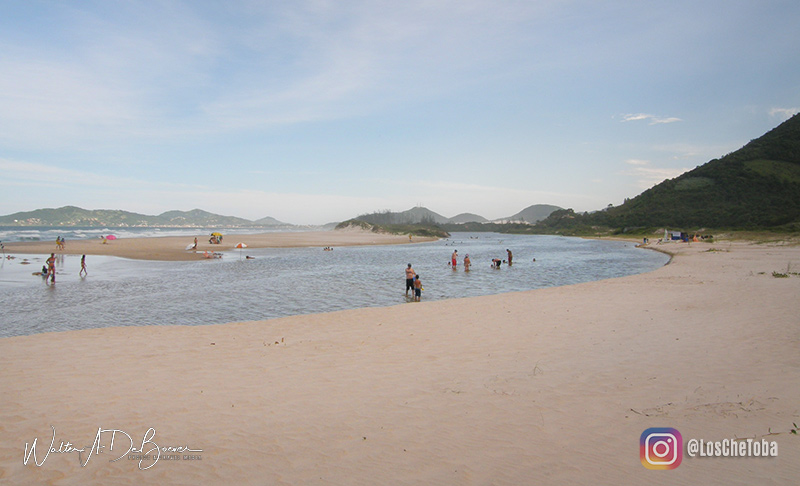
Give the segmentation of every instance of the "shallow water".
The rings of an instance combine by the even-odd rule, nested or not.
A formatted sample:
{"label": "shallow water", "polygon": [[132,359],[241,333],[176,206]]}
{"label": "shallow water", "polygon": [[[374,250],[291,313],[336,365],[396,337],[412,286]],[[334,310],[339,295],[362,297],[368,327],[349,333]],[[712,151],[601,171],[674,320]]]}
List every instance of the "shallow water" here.
{"label": "shallow water", "polygon": [[[19,255],[13,260],[4,260],[0,269],[0,306],[3,310],[0,337],[99,327],[138,325],[192,325],[254,320],[355,308],[401,304],[406,302],[404,268],[411,262],[423,283],[423,301],[492,294],[571,284],[646,272],[666,264],[668,257],[658,252],[637,249],[630,243],[547,236],[454,233],[450,239],[431,243],[381,246],[339,247],[327,252],[320,248],[260,249],[227,252],[222,259],[187,262],[157,262],[87,255],[88,278],[79,278],[80,256],[62,256],[57,263],[57,283],[53,286],[30,274],[41,269],[46,255]],[[504,265],[498,270],[490,267],[491,258],[506,259],[506,248],[513,250],[513,266]],[[454,271],[447,264],[453,249],[459,249],[459,268]],[[470,272],[463,272],[462,258],[469,253],[473,266]],[[23,257],[31,263],[23,266]],[[243,259],[246,254],[256,259]]]}

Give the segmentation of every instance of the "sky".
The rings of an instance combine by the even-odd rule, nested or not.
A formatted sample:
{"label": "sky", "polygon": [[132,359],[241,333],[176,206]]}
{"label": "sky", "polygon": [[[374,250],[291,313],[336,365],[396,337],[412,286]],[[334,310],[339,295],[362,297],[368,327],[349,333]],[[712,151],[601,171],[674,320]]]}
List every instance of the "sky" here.
{"label": "sky", "polygon": [[0,1],[0,215],[70,205],[91,209],[119,209],[153,215],[166,211],[195,209],[253,220],[269,216],[291,224],[325,224],[376,211],[401,211],[421,205],[447,217],[468,211],[492,219],[507,217],[533,204],[552,204],[585,212],[619,204],[654,185],[740,148],[800,111],[800,3],[795,0],[675,0],[671,2],[570,0],[379,0],[75,1]]}

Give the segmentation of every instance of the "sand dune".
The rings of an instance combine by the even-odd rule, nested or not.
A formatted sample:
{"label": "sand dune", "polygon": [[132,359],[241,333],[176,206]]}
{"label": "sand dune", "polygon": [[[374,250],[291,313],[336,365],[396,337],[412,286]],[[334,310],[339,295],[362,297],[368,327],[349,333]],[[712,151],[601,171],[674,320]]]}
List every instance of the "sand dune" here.
{"label": "sand dune", "polygon": [[[578,285],[491,296],[354,310],[265,321],[192,327],[111,328],[0,339],[0,481],[4,484],[409,484],[796,484],[800,473],[800,437],[789,432],[800,419],[800,325],[797,309],[800,275],[776,278],[771,273],[800,270],[800,247],[735,243],[667,245],[677,254],[672,263],[652,273]],[[655,471],[644,468],[639,459],[639,436],[649,427],[674,427],[688,440],[761,439],[778,443],[778,457],[685,458],[675,470]],[[137,460],[108,461],[127,451],[129,442],[120,435],[111,452],[108,432],[101,437],[106,447],[81,467],[77,453],[52,453],[41,466],[22,464],[26,445],[36,438],[47,446],[54,426],[56,430],[55,448],[67,440],[88,450],[99,428],[125,430],[139,447],[149,427],[155,429],[154,443],[162,447],[200,449],[140,470]]]}

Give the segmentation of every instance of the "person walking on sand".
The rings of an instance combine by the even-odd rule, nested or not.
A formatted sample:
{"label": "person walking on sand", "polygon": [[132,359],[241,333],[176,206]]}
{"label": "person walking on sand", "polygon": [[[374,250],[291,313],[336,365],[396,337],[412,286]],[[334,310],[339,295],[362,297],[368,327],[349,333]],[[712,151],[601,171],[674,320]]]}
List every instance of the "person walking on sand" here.
{"label": "person walking on sand", "polygon": [[468,254],[466,255],[465,255],[463,263],[465,272],[470,270],[471,262],[471,261]]}
{"label": "person walking on sand", "polygon": [[454,250],[451,257],[451,264],[454,270],[456,269],[457,265],[457,256],[458,258],[457,250]]}
{"label": "person walking on sand", "polygon": [[88,275],[88,271],[87,271],[85,259],[86,259],[86,255],[84,253],[81,258],[81,271],[80,269],[79,276],[81,276]]}
{"label": "person walking on sand", "polygon": [[[51,278],[51,283],[55,284],[55,272],[56,274],[55,266],[55,262],[56,258],[54,253],[51,253],[51,257],[46,260],[47,266],[47,276]],[[45,281],[48,279],[46,277]]]}
{"label": "person walking on sand", "polygon": [[416,275],[414,281],[414,301],[416,302],[420,302],[421,300],[421,296],[422,286],[421,281],[419,275]]}
{"label": "person walking on sand", "polygon": [[408,263],[406,270],[405,268],[406,284],[406,296],[407,298],[410,289],[413,293],[414,287],[414,277],[416,276],[416,272],[413,269],[411,263]]}
{"label": "person walking on sand", "polygon": [[512,253],[510,249],[507,249],[507,262],[510,267],[512,264]]}

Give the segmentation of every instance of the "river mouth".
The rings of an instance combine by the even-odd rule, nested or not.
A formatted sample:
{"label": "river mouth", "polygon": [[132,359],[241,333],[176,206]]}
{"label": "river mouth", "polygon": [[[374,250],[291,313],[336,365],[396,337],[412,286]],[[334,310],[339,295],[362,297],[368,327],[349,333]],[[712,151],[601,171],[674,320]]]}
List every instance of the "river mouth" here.
{"label": "river mouth", "polygon": [[[0,271],[0,305],[5,310],[0,337],[103,327],[142,325],[196,325],[258,320],[365,307],[382,307],[410,302],[405,293],[405,268],[410,262],[422,281],[422,301],[427,301],[496,294],[572,284],[643,273],[667,264],[669,255],[637,249],[633,243],[551,236],[483,233],[454,233],[450,239],[429,243],[349,247],[337,247],[327,252],[323,248],[249,249],[225,252],[223,258],[204,261],[180,262],[137,261],[107,256],[87,256],[88,277],[80,277],[80,255],[59,255],[57,281],[54,286],[31,274],[41,270],[46,255],[19,255],[13,260],[5,260]],[[492,267],[492,259],[507,260],[507,249],[513,252],[513,266],[502,262],[499,268]],[[473,266],[465,273],[462,259],[468,254]],[[458,251],[457,268],[449,266],[453,250]]]}

